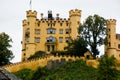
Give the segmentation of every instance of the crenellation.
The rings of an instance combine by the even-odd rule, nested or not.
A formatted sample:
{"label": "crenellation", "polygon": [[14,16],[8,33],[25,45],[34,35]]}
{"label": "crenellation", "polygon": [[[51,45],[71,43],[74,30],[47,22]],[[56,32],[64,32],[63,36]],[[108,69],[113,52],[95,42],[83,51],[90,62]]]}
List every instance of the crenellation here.
{"label": "crenellation", "polygon": [[74,16],[81,16],[81,10],[76,9],[74,10],[70,10],[69,13],[69,17]]}
{"label": "crenellation", "polygon": [[[23,69],[23,68],[36,69],[38,66],[43,67],[46,66],[48,61],[52,60],[52,61],[58,60],[61,61],[61,59],[65,59],[65,61],[69,61],[69,59],[73,60],[73,61],[77,59],[82,59],[80,57],[76,57],[76,56],[44,56],[44,57],[36,58],[37,59],[27,60],[22,62],[14,63],[13,64],[9,64],[9,65],[3,66],[4,69],[8,70],[8,71],[10,71],[10,72],[16,72],[16,71]],[[35,62],[38,62],[41,63],[41,64],[38,65],[34,65],[35,64]],[[36,66],[35,68],[34,66]],[[21,66],[23,66],[21,67]],[[18,68],[18,67],[20,67]],[[34,67],[34,68],[33,67]]]}
{"label": "crenellation", "polygon": [[106,23],[108,24],[106,25],[116,25],[116,19],[108,19]]}
{"label": "crenellation", "polygon": [[36,19],[37,15],[37,12],[36,11],[28,10],[30,11],[26,11],[27,17],[35,17]]}

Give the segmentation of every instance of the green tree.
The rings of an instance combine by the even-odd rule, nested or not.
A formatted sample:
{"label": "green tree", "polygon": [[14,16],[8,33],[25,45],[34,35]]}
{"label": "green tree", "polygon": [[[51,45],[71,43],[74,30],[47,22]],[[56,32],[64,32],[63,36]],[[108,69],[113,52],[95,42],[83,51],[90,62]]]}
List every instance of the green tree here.
{"label": "green tree", "polygon": [[101,16],[95,14],[94,16],[90,16],[85,20],[86,21],[82,23],[84,24],[81,24],[80,28],[79,26],[79,32],[81,36],[84,40],[85,41],[86,41],[88,46],[90,47],[90,51],[93,53],[93,57],[96,58],[96,55],[99,55],[99,52],[97,47],[103,45],[104,43],[106,32],[106,21],[103,17],[99,17]]}
{"label": "green tree", "polygon": [[89,50],[87,48],[87,43],[82,39],[84,38],[79,38],[75,40],[73,40],[71,39],[69,43],[68,41],[68,46],[66,48],[69,54],[79,56],[84,56],[84,53]]}
{"label": "green tree", "polygon": [[12,40],[9,36],[9,35],[4,33],[0,33],[0,66],[2,66],[10,63],[10,60],[13,59],[14,56],[13,55],[12,51],[9,49],[12,47],[10,43],[12,42]]}
{"label": "green tree", "polygon": [[46,53],[43,51],[38,51],[33,55],[28,58],[28,60],[29,60],[37,58],[44,56],[46,56]]}
{"label": "green tree", "polygon": [[106,54],[100,58],[98,68],[98,78],[96,79],[101,80],[117,80],[118,78],[119,73],[118,72],[115,67],[116,67],[116,64],[114,56],[108,57]]}

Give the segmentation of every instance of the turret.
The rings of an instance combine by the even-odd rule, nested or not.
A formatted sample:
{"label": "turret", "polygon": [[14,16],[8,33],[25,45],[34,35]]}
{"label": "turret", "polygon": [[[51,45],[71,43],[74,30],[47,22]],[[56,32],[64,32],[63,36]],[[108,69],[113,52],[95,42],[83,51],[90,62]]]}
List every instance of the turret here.
{"label": "turret", "polygon": [[108,46],[111,48],[115,48],[115,44],[116,36],[116,20],[114,19],[111,19],[107,20],[106,24],[107,22],[107,32]]}
{"label": "turret", "polygon": [[107,37],[108,43],[105,48],[106,48],[106,51],[104,52],[107,52],[108,56],[115,55],[116,51],[115,53],[116,49],[115,50],[116,46],[116,42],[115,44],[116,38],[116,20],[114,19],[109,19],[106,21],[107,27]]}
{"label": "turret", "polygon": [[81,10],[76,9],[74,10],[70,10],[69,12],[70,24],[71,22],[70,26],[71,30],[71,34],[70,34],[72,37],[72,39],[76,39],[77,37],[78,35],[79,37],[78,32],[78,28],[80,25],[81,14]]}
{"label": "turret", "polygon": [[35,27],[35,23],[37,19],[37,12],[36,11],[28,10],[30,11],[26,11],[26,15],[27,19],[23,20],[23,34],[22,47],[22,61],[26,60],[26,59],[35,53],[35,49],[34,36],[35,36],[34,33]]}

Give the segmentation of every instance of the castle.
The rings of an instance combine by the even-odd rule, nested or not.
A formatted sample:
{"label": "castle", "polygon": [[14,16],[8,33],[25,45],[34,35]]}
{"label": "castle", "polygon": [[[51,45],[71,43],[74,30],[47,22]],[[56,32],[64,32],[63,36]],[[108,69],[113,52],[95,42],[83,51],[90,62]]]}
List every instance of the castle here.
{"label": "castle", "polygon": [[113,56],[118,60],[120,60],[120,34],[116,34],[116,20],[114,19],[111,19],[107,20],[106,24],[107,22],[107,43],[109,44],[105,45],[105,53],[109,56],[115,55]]}
{"label": "castle", "polygon": [[27,58],[34,54],[36,53],[34,52],[40,51],[44,51],[49,54],[52,51],[63,51],[65,46],[67,46],[67,42],[68,42],[70,38],[75,39],[79,36],[78,31],[78,27],[80,26],[81,10],[76,9],[74,10],[70,10],[69,13],[69,18],[67,19],[65,18],[61,18],[58,13],[57,15],[56,13],[56,17],[53,17],[52,11],[48,11],[48,13],[47,17],[44,17],[42,12],[41,14],[41,18],[39,19],[37,19],[37,13],[36,11],[32,11],[30,10],[26,12],[27,19],[23,20],[23,32],[22,49],[22,61],[27,60]]}
{"label": "castle", "polygon": [[[37,19],[37,12],[32,10],[26,11],[26,15],[27,19],[24,19],[23,22],[23,32],[22,49],[22,61],[27,60],[30,56],[35,54],[35,52],[40,51],[44,51],[49,54],[52,51],[64,51],[64,47],[66,47],[68,42],[70,38],[75,39],[79,36],[78,31],[78,27],[80,26],[81,14],[81,10],[76,9],[74,10],[70,10],[69,13],[69,17],[68,19],[59,17],[61,16],[58,15],[60,14],[56,14],[56,17],[53,17],[52,11],[48,11],[48,15],[44,17],[43,13],[39,14],[41,15],[41,18],[39,19]],[[107,27],[107,39],[108,43],[109,44],[105,45],[105,54],[106,52],[109,56],[114,55],[116,59],[120,59],[120,34],[116,34],[116,20],[114,19],[110,19],[106,21]]]}
{"label": "castle", "polygon": [[[80,57],[70,56],[52,56],[42,57],[30,60],[27,60],[28,57],[35,54],[35,52],[40,51],[38,50],[44,51],[49,54],[52,51],[57,51],[64,50],[64,47],[67,46],[67,43],[71,37],[73,39],[78,39],[76,38],[80,35],[77,32],[78,27],[80,26],[81,10],[76,9],[74,10],[70,10],[69,13],[69,18],[67,19],[60,18],[58,13],[55,18],[52,15],[52,11],[48,11],[48,15],[47,17],[43,17],[43,13],[41,13],[41,19],[37,19],[37,13],[36,11],[32,11],[30,10],[26,12],[27,18],[28,19],[23,20],[23,31],[22,50],[22,62],[12,64],[4,66],[2,67],[5,69],[11,72],[15,72],[25,68],[33,69],[33,70],[37,68],[38,66],[43,67],[49,64],[48,62],[52,60],[53,61],[59,60],[60,63],[62,59],[65,59],[65,61],[80,59],[86,60],[86,64],[91,65],[96,68],[99,63],[98,64],[98,60],[90,59],[86,59],[85,56],[89,55],[89,52],[86,52],[84,56],[84,57]],[[120,64],[120,34],[116,34],[116,20],[114,19],[108,19],[106,23],[107,25],[107,40],[108,44],[106,45],[105,46],[105,53],[109,56],[115,55],[114,56],[119,62]],[[120,70],[120,67],[117,68]]]}

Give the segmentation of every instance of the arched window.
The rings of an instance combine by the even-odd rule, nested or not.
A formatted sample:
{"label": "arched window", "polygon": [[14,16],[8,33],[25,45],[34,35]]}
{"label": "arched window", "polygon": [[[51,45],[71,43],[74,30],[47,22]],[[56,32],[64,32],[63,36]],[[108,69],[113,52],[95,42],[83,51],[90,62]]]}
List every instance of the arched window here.
{"label": "arched window", "polygon": [[51,37],[47,37],[47,42],[56,42],[56,41],[55,37],[49,36]]}

